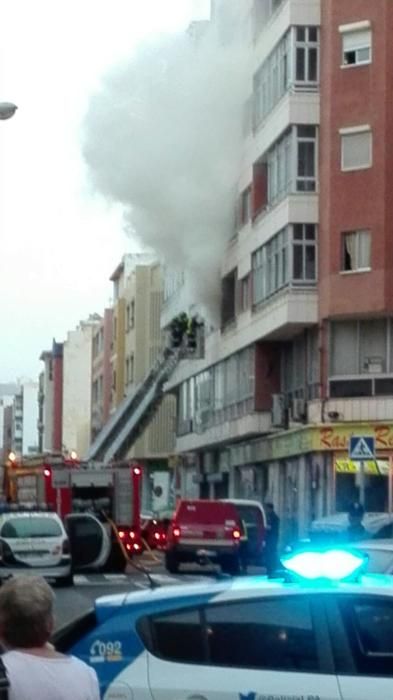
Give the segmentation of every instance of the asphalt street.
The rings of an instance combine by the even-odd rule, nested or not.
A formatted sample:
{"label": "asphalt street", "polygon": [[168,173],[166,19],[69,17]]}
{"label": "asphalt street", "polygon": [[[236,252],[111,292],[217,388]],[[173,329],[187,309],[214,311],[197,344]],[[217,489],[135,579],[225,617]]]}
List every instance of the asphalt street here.
{"label": "asphalt street", "polygon": [[[58,629],[93,607],[95,599],[101,596],[149,588],[149,582],[146,576],[142,573],[129,568],[127,574],[98,574],[94,573],[78,574],[74,575],[74,586],[67,588],[55,588],[56,600],[56,628]],[[184,571],[174,575],[168,573],[162,564],[151,566],[145,564],[150,573],[160,585],[188,584],[214,577],[217,570],[213,567],[206,568],[192,567],[184,567]],[[249,573],[263,573],[262,569],[252,568]]]}

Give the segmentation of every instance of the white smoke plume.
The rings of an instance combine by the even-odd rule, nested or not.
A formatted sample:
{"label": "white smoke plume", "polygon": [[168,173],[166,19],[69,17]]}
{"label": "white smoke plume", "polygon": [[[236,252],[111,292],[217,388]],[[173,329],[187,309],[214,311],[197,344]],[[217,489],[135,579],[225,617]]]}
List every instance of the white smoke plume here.
{"label": "white smoke plume", "polygon": [[[241,156],[243,111],[248,89],[245,50],[233,35],[223,43],[216,27],[209,26],[201,39],[194,39],[188,34],[172,37],[144,46],[128,61],[116,66],[104,77],[100,90],[91,99],[84,126],[83,151],[94,186],[105,196],[124,206],[126,226],[145,246],[154,250],[162,262],[177,269],[184,269],[190,278],[193,299],[212,311],[218,299],[219,271],[226,243],[233,233],[235,214],[235,185],[239,172]],[[228,9],[239,0],[226,0]]]}

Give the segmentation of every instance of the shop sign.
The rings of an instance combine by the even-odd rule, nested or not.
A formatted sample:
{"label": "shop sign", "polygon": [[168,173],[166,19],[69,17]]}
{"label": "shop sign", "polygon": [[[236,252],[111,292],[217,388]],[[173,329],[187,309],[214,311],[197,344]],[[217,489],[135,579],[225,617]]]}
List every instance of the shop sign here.
{"label": "shop sign", "polygon": [[[389,472],[389,462],[385,460],[369,460],[367,461],[363,461],[365,473],[368,475],[378,475],[387,476]],[[345,474],[357,474],[361,472],[361,462],[348,459],[335,459],[335,467],[336,473]]]}
{"label": "shop sign", "polygon": [[346,451],[348,450],[350,438],[354,435],[359,435],[373,437],[375,441],[375,446],[376,450],[386,450],[393,449],[393,425],[385,425],[358,424],[354,425],[350,425],[319,428],[319,438],[318,443],[315,447],[316,451],[331,450],[339,450]]}

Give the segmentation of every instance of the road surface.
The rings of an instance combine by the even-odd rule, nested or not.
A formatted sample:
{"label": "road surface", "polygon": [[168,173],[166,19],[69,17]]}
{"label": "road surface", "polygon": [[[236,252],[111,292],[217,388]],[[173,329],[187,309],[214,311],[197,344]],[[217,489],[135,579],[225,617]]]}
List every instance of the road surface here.
{"label": "road surface", "polygon": [[[56,628],[61,627],[92,607],[96,598],[100,596],[128,591],[145,589],[149,588],[149,581],[143,573],[130,569],[127,574],[75,574],[74,579],[74,585],[69,588],[55,588],[56,600]],[[188,584],[214,577],[216,569],[212,567],[203,569],[193,566],[184,568],[184,573],[179,573],[175,575],[168,574],[163,565],[159,564],[153,567],[148,566],[150,574],[162,585]],[[251,568],[250,573],[263,573],[262,569]]]}

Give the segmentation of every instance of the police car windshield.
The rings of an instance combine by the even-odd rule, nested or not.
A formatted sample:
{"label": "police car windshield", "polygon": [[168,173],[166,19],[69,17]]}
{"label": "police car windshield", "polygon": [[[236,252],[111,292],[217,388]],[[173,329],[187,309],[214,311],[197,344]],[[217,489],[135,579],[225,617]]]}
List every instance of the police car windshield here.
{"label": "police car windshield", "polygon": [[59,524],[55,519],[42,517],[28,517],[14,516],[4,523],[1,530],[1,536],[7,539],[24,538],[57,537],[61,536],[62,532]]}

